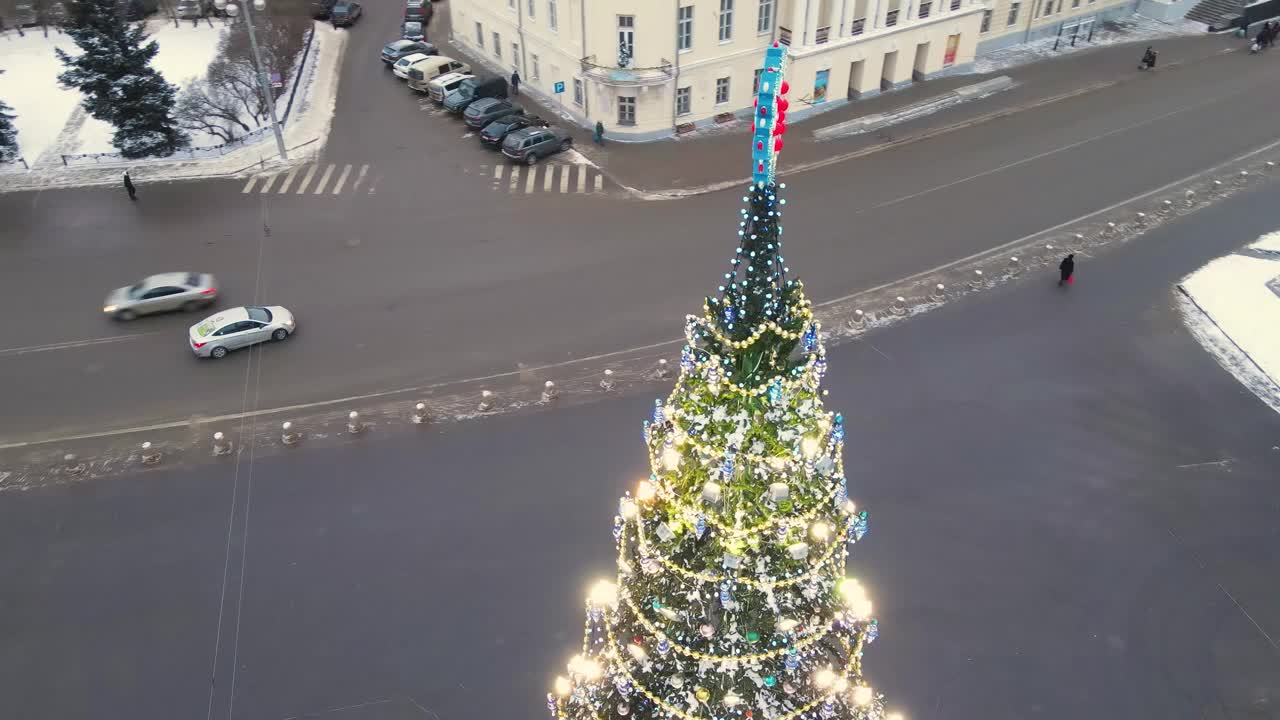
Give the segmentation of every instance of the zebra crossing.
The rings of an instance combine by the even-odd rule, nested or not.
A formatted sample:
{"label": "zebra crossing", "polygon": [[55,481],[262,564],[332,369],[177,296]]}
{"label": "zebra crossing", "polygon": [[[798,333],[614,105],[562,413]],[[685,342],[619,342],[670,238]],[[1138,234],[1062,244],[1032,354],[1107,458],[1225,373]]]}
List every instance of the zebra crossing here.
{"label": "zebra crossing", "polygon": [[331,163],[301,165],[285,171],[258,174],[250,177],[241,190],[241,194],[250,194],[339,195],[345,192],[371,195],[375,193],[377,176],[371,176],[369,164],[356,165]]}
{"label": "zebra crossing", "polygon": [[493,166],[491,173],[493,191],[511,194],[555,193],[566,194],[590,194],[599,195],[605,193],[605,177],[597,168],[588,165],[547,163],[539,165],[527,166],[507,164],[500,164]]}

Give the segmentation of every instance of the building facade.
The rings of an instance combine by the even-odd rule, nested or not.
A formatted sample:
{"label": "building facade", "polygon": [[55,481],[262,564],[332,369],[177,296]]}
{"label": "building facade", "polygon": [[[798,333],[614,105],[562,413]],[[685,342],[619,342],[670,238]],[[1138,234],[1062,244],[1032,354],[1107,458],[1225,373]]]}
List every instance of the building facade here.
{"label": "building facade", "polygon": [[984,13],[980,26],[978,54],[1047,37],[1055,37],[1065,45],[1082,44],[1090,41],[1094,32],[1099,29],[1102,22],[1130,15],[1137,11],[1141,0],[1016,0],[986,0],[987,9]]}
{"label": "building facade", "polygon": [[[602,122],[610,139],[653,140],[695,127],[711,125],[750,113],[765,47],[775,41],[789,46],[790,118],[795,119],[860,98],[868,97],[971,64],[981,41],[1023,42],[1016,34],[1026,17],[1020,3],[1076,4],[1031,21],[1038,30],[1084,7],[1117,4],[1106,0],[904,0],[534,0],[449,0],[454,42],[506,74],[518,70],[525,90],[547,97],[587,128]],[[994,22],[995,16],[1015,18],[1002,24]]]}

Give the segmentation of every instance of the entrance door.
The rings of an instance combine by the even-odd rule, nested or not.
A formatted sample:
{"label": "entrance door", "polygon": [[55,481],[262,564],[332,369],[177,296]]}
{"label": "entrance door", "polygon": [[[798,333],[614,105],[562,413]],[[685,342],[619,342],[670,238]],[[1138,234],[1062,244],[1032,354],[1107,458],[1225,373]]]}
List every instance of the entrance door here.
{"label": "entrance door", "polygon": [[883,63],[881,83],[881,90],[887,91],[893,89],[895,84],[893,79],[896,75],[896,67],[898,56],[897,50],[885,53]]}
{"label": "entrance door", "polygon": [[913,69],[912,77],[914,81],[923,81],[927,75],[927,65],[930,46],[930,42],[925,42],[917,45]]}
{"label": "entrance door", "polygon": [[855,99],[861,96],[861,90],[865,68],[865,60],[851,62],[850,69],[848,87],[848,99]]}

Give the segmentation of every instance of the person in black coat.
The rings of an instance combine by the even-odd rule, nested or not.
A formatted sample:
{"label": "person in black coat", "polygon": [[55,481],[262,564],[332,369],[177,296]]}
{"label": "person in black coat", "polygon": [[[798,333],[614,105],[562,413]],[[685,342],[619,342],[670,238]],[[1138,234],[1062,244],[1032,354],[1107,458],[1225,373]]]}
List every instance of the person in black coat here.
{"label": "person in black coat", "polygon": [[123,174],[123,184],[129,196],[130,200],[136,200],[136,189],[127,170]]}
{"label": "person in black coat", "polygon": [[1060,274],[1060,280],[1058,284],[1060,287],[1069,283],[1074,271],[1074,254],[1068,254],[1062,261],[1059,266]]}
{"label": "person in black coat", "polygon": [[510,78],[510,85],[513,95],[519,96],[520,77],[517,70],[513,72]]}

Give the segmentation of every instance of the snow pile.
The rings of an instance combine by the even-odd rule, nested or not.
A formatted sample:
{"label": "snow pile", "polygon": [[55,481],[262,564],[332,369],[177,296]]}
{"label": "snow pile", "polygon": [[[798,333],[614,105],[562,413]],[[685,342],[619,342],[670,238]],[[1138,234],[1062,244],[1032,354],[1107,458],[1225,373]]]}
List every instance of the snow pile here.
{"label": "snow pile", "polygon": [[1239,252],[1215,260],[1186,278],[1179,286],[1190,302],[1183,306],[1184,320],[1197,338],[1222,366],[1259,397],[1280,412],[1280,232],[1272,232]]}
{"label": "snow pile", "polygon": [[[22,36],[12,29],[0,35],[0,69],[7,71],[0,75],[0,96],[14,109],[21,155],[33,166],[59,162],[61,154],[114,152],[111,142],[112,125],[87,116],[79,107],[80,91],[60,88],[56,78],[64,69],[54,51],[56,47],[74,55],[80,51],[70,37],[51,27],[47,38],[41,30],[33,28]],[[171,21],[152,20],[147,31],[160,47],[152,65],[169,81],[181,87],[203,74],[216,55],[224,26],[222,21],[204,21],[196,27],[184,22],[175,27]],[[206,136],[192,137],[195,145],[217,143]]]}

